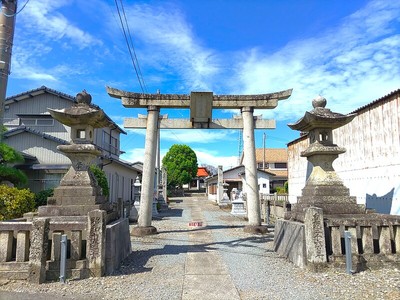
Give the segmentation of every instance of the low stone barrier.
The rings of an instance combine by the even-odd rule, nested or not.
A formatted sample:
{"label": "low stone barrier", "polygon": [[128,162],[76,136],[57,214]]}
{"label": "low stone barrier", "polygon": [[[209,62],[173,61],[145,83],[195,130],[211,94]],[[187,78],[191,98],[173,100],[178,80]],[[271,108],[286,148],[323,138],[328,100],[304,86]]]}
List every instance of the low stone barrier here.
{"label": "low stone barrier", "polygon": [[122,260],[131,253],[131,248],[128,218],[122,218],[106,225],[106,215],[104,211],[96,210],[90,212],[87,217],[83,216],[65,217],[36,217],[31,220],[0,222],[0,279],[26,280],[36,283],[41,283],[48,281],[58,280],[60,275],[61,239],[62,234],[67,235],[67,250],[66,279],[81,279],[93,276],[101,276],[111,273],[118,268]]}
{"label": "low stone barrier", "polygon": [[323,215],[321,208],[311,207],[306,210],[304,223],[290,220],[278,219],[275,224],[274,250],[280,255],[302,268],[306,267],[315,271],[328,266],[345,268],[346,257],[345,248],[344,232],[349,231],[352,237],[351,241],[352,263],[355,272],[370,268],[381,268],[391,264],[400,267],[400,216],[378,214],[348,215]]}

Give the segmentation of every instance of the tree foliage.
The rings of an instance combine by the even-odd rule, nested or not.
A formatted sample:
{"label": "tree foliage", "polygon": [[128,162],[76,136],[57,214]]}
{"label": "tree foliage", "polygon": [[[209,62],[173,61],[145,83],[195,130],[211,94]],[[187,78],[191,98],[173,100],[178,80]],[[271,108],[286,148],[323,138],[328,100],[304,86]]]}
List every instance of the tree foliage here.
{"label": "tree foliage", "polygon": [[197,161],[197,157],[194,151],[187,145],[183,145],[175,144],[169,150],[162,160],[163,167],[166,169],[168,181],[168,186],[177,186],[182,187],[182,185],[190,182],[197,174],[198,166]]}
{"label": "tree foliage", "polygon": [[[12,166],[15,163],[24,161],[23,156],[14,149],[8,145],[0,141],[0,183],[3,181],[8,181],[16,185],[21,185],[26,184],[27,180],[27,176],[21,170],[17,169]],[[0,130],[2,135],[4,133],[5,129],[3,126]]]}
{"label": "tree foliage", "polygon": [[109,188],[105,172],[96,165],[92,165],[89,167],[96,179],[98,184],[102,189],[102,193],[104,196],[108,196],[109,194]]}
{"label": "tree foliage", "polygon": [[35,195],[28,189],[19,189],[14,187],[10,187],[6,185],[0,185],[0,221],[12,219],[22,217],[24,213],[32,211],[35,207],[35,201],[34,199]]}

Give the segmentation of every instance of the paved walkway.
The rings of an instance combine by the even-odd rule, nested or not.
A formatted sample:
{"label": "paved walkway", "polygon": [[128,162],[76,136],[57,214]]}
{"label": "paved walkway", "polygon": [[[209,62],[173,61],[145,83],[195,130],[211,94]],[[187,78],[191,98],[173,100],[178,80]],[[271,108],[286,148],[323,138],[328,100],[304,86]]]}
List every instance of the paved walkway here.
{"label": "paved walkway", "polygon": [[53,300],[60,299],[108,299],[180,299],[187,300],[264,299],[400,299],[400,274],[398,270],[371,271],[351,276],[342,271],[330,271],[324,274],[312,273],[298,268],[277,255],[272,249],[273,241],[273,232],[263,235],[251,235],[243,231],[246,221],[231,215],[228,210],[221,209],[212,202],[204,198],[192,198],[172,198],[169,209],[159,214],[152,223],[158,230],[158,234],[141,238],[131,237],[133,253],[126,259],[118,272],[110,276],[71,281],[64,285],[56,282],[39,285],[19,284],[10,283],[0,287],[0,299],[24,300],[29,299]]}

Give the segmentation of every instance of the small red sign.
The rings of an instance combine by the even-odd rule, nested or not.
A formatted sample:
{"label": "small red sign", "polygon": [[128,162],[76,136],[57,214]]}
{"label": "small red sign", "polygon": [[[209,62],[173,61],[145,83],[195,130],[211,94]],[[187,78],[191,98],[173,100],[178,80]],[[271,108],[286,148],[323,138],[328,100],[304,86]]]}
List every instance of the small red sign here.
{"label": "small red sign", "polygon": [[201,221],[191,221],[193,222],[189,222],[189,226],[194,227],[199,227],[203,226]]}

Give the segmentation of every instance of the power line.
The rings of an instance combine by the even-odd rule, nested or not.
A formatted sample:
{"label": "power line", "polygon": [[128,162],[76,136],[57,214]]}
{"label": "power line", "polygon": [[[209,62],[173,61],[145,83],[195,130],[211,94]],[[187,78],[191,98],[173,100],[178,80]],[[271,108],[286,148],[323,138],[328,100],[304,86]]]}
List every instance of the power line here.
{"label": "power line", "polygon": [[7,17],[13,17],[20,13],[26,6],[30,0],[27,0],[21,8],[21,9],[13,14],[10,15],[3,12],[3,9],[2,11],[3,15]]}
{"label": "power line", "polygon": [[[115,0],[115,3],[120,21],[123,33],[128,49],[135,72],[141,89],[142,93],[147,93],[147,87],[144,80],[139,64],[135,50],[132,37],[127,20],[122,0],[120,0],[120,1],[121,10],[117,2],[119,1]],[[121,11],[122,9],[122,14],[121,16]]]}

